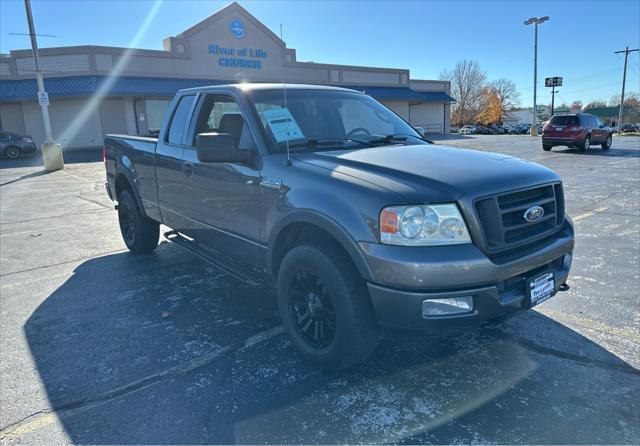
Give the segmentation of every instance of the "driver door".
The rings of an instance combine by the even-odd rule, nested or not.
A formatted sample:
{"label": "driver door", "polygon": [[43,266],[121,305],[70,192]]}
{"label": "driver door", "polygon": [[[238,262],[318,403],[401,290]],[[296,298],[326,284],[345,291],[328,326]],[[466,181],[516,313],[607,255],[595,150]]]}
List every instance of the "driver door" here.
{"label": "driver door", "polygon": [[[199,99],[196,109],[196,119],[192,125],[187,144],[183,148],[184,199],[185,207],[184,211],[190,220],[189,228],[183,232],[202,244],[234,256],[247,263],[254,264],[263,253],[262,232],[265,217],[260,204],[260,160],[255,142],[238,101],[234,97],[227,94],[202,94]],[[231,133],[238,149],[256,151],[252,161],[246,163],[226,162],[199,162],[194,144],[196,134],[206,132]]]}

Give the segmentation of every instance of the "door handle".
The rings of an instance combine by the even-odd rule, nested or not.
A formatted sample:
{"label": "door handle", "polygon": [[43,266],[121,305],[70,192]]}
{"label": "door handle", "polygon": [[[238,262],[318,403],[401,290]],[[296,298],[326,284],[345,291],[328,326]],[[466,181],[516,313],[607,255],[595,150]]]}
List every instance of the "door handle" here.
{"label": "door handle", "polygon": [[184,162],[183,165],[183,171],[185,176],[190,177],[193,175],[193,164],[189,162]]}

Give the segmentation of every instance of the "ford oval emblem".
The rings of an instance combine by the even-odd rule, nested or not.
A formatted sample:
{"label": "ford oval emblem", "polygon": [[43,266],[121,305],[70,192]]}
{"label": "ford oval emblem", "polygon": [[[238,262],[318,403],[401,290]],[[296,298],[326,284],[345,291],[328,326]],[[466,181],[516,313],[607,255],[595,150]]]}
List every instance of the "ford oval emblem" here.
{"label": "ford oval emblem", "polygon": [[535,205],[529,208],[525,211],[524,215],[524,219],[528,222],[533,223],[539,220],[543,217],[545,212],[543,208],[540,206]]}

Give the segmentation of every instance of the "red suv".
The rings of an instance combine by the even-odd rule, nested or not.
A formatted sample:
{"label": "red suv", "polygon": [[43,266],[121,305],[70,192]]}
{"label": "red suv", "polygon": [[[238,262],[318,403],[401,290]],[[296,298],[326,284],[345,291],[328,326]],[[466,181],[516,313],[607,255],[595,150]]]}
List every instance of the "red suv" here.
{"label": "red suv", "polygon": [[601,145],[602,149],[606,150],[611,147],[612,139],[612,130],[604,125],[597,117],[590,114],[582,113],[578,114],[554,115],[543,128],[542,137],[543,150],[548,151],[554,146],[562,145],[574,148],[578,148],[581,151],[586,151],[593,145]]}

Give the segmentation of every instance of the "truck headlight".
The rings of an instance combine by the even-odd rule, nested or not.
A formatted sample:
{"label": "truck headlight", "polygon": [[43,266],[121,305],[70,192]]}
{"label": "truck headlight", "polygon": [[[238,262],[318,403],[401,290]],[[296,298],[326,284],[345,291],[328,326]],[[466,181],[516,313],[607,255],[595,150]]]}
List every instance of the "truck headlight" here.
{"label": "truck headlight", "polygon": [[446,245],[470,243],[471,241],[467,228],[456,204],[449,204],[398,206],[392,206],[383,209],[380,215],[380,238],[383,243],[388,244],[412,246],[423,246]]}

